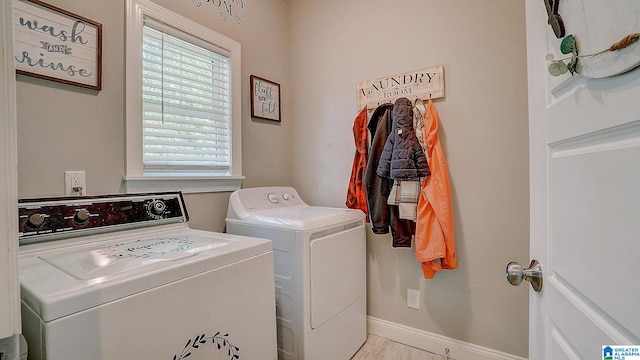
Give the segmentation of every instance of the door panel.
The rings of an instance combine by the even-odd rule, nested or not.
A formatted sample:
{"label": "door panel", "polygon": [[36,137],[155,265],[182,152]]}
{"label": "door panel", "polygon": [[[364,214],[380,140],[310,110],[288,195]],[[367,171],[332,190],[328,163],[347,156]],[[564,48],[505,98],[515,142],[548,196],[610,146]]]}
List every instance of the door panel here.
{"label": "door panel", "polygon": [[[603,345],[640,345],[640,317],[637,310],[637,303],[640,296],[640,283],[635,279],[637,259],[640,253],[640,103],[640,68],[612,77],[593,79],[579,75],[552,77],[547,72],[546,53],[553,53],[556,59],[563,57],[559,52],[561,39],[556,38],[547,23],[547,16],[543,2],[527,1],[527,34],[529,94],[531,196],[531,257],[539,260],[543,267],[544,285],[541,293],[530,292],[530,359],[601,359]],[[594,1],[563,0],[566,35],[584,30],[584,24],[576,26],[566,12],[592,4],[599,6]],[[623,2],[640,12],[640,3]],[[607,2],[608,11],[622,2]]]}
{"label": "door panel", "polygon": [[[602,317],[602,313],[592,306],[588,299],[578,294],[565,282],[556,276],[548,282],[547,292],[549,307],[548,317],[550,322],[548,331],[551,337],[551,343],[558,342],[567,352],[570,347],[572,353],[581,355],[576,359],[596,359],[603,344],[610,344],[617,343],[614,337],[620,337],[620,333],[607,334],[603,325],[607,321]],[[551,356],[547,359],[554,359],[557,357]]]}
{"label": "door panel", "polygon": [[551,336],[552,340],[551,345],[551,354],[553,359],[564,360],[575,360],[580,359],[580,356],[576,354],[575,350],[571,346],[568,342],[556,328],[552,328]]}
{"label": "door panel", "polygon": [[[560,277],[578,293],[592,301],[594,306],[608,314],[615,321],[633,333],[640,333],[637,305],[638,298],[631,295],[640,293],[640,282],[631,280],[631,268],[640,253],[640,206],[640,133],[631,133],[628,139],[621,140],[615,136],[608,142],[588,142],[579,146],[558,151],[552,147],[550,174],[550,199],[551,229],[550,250],[554,276]],[[599,140],[606,134],[600,134],[593,139]]]}

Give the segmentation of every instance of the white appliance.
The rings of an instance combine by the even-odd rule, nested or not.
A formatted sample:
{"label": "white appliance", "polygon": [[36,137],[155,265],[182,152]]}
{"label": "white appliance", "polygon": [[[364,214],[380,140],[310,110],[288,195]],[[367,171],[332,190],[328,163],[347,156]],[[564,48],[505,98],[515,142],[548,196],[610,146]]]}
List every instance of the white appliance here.
{"label": "white appliance", "polygon": [[25,200],[19,201],[20,247],[20,271],[23,329],[29,348],[29,360],[183,359],[247,359],[277,359],[273,257],[270,240],[195,230],[187,226],[188,216],[180,193],[164,193],[118,196]]}
{"label": "white appliance", "polygon": [[228,233],[272,239],[275,264],[275,288],[277,309],[278,357],[282,360],[327,360],[348,360],[366,340],[366,240],[363,211],[357,210],[309,206],[300,197],[293,187],[266,187],[239,190],[231,194],[226,223]]}

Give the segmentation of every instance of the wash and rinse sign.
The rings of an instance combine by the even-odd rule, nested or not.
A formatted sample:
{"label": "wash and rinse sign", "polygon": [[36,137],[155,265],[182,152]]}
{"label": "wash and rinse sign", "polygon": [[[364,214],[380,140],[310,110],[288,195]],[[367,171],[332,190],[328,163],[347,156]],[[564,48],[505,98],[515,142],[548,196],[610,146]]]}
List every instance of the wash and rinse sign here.
{"label": "wash and rinse sign", "polygon": [[102,25],[96,22],[37,0],[17,0],[13,1],[14,53],[16,72],[20,74],[101,91],[101,48]]}
{"label": "wash and rinse sign", "polygon": [[358,110],[360,110],[366,105],[369,110],[373,110],[379,105],[386,103],[393,103],[397,98],[405,97],[411,100],[418,98],[424,100],[440,98],[444,97],[444,69],[442,65],[438,65],[429,68],[387,76],[379,79],[361,82],[357,84],[357,100]]}

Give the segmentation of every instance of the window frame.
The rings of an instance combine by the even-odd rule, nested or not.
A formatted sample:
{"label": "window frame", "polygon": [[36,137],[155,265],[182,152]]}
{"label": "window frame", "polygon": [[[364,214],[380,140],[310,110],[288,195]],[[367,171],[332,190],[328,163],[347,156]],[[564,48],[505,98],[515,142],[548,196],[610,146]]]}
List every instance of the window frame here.
{"label": "window frame", "polygon": [[[125,89],[126,143],[126,171],[124,181],[126,193],[180,190],[185,193],[204,192],[233,191],[239,189],[244,178],[242,174],[241,137],[241,47],[239,43],[147,0],[127,0],[126,53]],[[231,78],[231,167],[228,175],[214,176],[174,176],[170,175],[154,176],[144,175],[143,163],[142,80],[142,63],[143,25],[145,16],[177,29],[229,52]]]}

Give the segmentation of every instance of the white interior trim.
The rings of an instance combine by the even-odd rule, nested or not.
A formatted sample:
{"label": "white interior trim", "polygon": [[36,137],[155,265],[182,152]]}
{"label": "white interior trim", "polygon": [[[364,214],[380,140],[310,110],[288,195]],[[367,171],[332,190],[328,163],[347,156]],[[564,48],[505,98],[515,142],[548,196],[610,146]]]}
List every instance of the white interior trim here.
{"label": "white interior trim", "polygon": [[17,131],[16,108],[15,71],[13,56],[13,24],[12,1],[3,1],[0,7],[0,142],[0,265],[0,328],[0,339],[8,338],[21,332],[20,309],[20,290],[18,272],[18,255],[17,162]]}
{"label": "white interior trim", "polygon": [[444,356],[448,348],[448,358],[459,360],[526,360],[528,359],[491,349],[422,330],[417,329],[369,316],[367,320],[367,329],[368,333],[423,350]]}
{"label": "white interior trim", "polygon": [[[143,173],[142,148],[142,122],[131,120],[141,116],[142,112],[141,90],[142,76],[141,62],[142,26],[144,17],[147,16],[165,24],[180,29],[189,29],[189,33],[195,37],[210,42],[219,46],[230,54],[232,108],[231,113],[232,118],[231,127],[232,146],[231,153],[231,173],[229,179],[234,179],[242,177],[242,152],[241,121],[242,117],[241,54],[241,44],[210,29],[171,12],[164,8],[147,0],[127,0],[126,27],[126,65],[125,69],[126,77],[125,91],[126,95],[125,107],[126,123],[126,176],[125,181],[127,188],[141,186],[145,181],[138,179],[136,185],[129,184],[129,180],[137,177],[142,178]],[[157,185],[152,178],[145,190],[150,192]],[[217,191],[218,187],[214,184],[206,191]],[[226,184],[221,184],[221,188],[227,188]]]}
{"label": "white interior trim", "polygon": [[243,177],[147,177],[129,177],[123,178],[126,193],[161,192],[174,191],[180,191],[184,193],[226,192],[232,192],[241,188]]}

